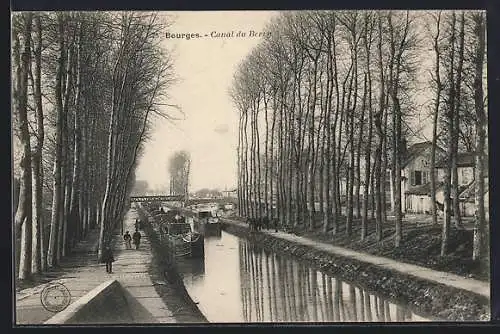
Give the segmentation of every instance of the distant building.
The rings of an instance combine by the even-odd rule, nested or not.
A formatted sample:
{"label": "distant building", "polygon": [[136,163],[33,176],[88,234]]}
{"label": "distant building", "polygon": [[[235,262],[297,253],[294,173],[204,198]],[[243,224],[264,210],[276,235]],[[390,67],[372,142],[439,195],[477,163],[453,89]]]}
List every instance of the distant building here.
{"label": "distant building", "polygon": [[[469,185],[474,179],[475,156],[475,152],[462,152],[457,154],[458,185],[461,186]],[[444,180],[445,169],[447,162],[446,158],[442,158],[436,165],[438,175],[437,176],[438,180]]]}
{"label": "distant building", "polygon": [[[472,181],[464,191],[460,193],[459,197],[461,204],[461,210],[464,215],[471,216],[475,214],[475,211],[479,204],[477,201],[475,190],[476,190],[476,180]],[[488,173],[486,173],[484,177],[485,186],[484,193],[484,202],[486,217],[489,221],[489,186]]]}
{"label": "distant building", "polygon": [[[403,203],[402,208],[402,212],[415,213],[429,213],[431,210],[431,188],[430,183],[431,172],[431,164],[432,142],[427,141],[414,144],[407,149],[402,165],[402,178],[401,182],[402,198]],[[436,150],[436,160],[439,161],[444,152],[439,146]],[[434,171],[435,178],[437,176],[436,171]]]}
{"label": "distant building", "polygon": [[[404,205],[402,206],[403,212],[414,213],[431,213],[431,183],[430,178],[433,172],[436,180],[436,201],[441,207],[444,202],[444,176],[447,163],[447,158],[443,149],[437,147],[436,154],[436,161],[435,170],[431,171],[431,156],[432,142],[424,142],[412,145],[408,150],[406,156],[407,156],[402,165],[402,196]],[[473,216],[476,209],[474,176],[475,170],[475,153],[471,152],[460,152],[457,156],[457,164],[460,210],[462,216]]]}
{"label": "distant building", "polygon": [[[460,206],[461,216],[473,216],[476,209],[474,184],[475,170],[475,152],[463,152],[457,154],[457,164],[458,182]],[[438,174],[437,179],[442,184],[444,180],[446,164],[447,164],[446,159],[442,159],[436,164],[437,174]],[[444,190],[442,186],[437,189],[436,196],[436,201],[440,203],[444,203]],[[453,194],[450,195],[453,199]]]}
{"label": "distant building", "polygon": [[224,190],[222,191],[223,197],[236,198],[237,198],[237,189],[233,189],[231,190]]}

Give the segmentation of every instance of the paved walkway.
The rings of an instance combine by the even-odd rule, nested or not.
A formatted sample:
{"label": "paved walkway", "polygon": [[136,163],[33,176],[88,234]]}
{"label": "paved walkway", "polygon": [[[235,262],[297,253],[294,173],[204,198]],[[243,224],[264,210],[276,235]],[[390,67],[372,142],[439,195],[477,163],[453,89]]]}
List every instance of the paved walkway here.
{"label": "paved walkway", "polygon": [[[73,302],[104,282],[113,279],[117,279],[123,287],[127,289],[155,318],[158,323],[169,323],[176,322],[172,314],[154,288],[154,284],[163,284],[163,282],[153,282],[148,273],[148,266],[152,260],[151,246],[147,236],[142,232],[141,244],[139,249],[126,250],[119,228],[115,235],[114,256],[116,260],[113,264],[113,274],[106,273],[105,265],[98,263],[96,252],[98,236],[98,231],[91,231],[87,240],[79,244],[74,255],[62,262],[59,272],[55,273],[58,277],[50,282],[62,282],[70,291]],[[47,320],[54,315],[43,307],[40,300],[40,293],[48,283],[20,291],[16,295],[16,324],[40,324]],[[135,219],[138,215],[132,208],[124,219],[124,228],[133,234]]]}
{"label": "paved walkway", "polygon": [[[310,239],[292,234],[286,233],[281,231],[277,232],[264,230],[260,233],[266,233],[273,236],[293,242],[308,246],[318,250],[357,260],[363,262],[373,264],[385,269],[397,271],[406,274],[426,280],[435,282],[460,289],[469,291],[485,297],[490,298],[490,283],[473,279],[465,278],[461,276],[450,273],[433,270],[425,267],[401,262],[383,257],[371,255],[367,253],[352,250],[325,243],[314,241]],[[245,227],[248,227],[247,224],[234,220],[228,219],[224,219],[224,221]]]}

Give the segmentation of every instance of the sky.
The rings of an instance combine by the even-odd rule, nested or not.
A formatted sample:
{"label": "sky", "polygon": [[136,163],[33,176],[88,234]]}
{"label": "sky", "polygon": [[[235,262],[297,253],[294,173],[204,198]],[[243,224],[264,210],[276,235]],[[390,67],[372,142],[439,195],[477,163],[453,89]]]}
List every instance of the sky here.
{"label": "sky", "polygon": [[[173,123],[160,118],[155,118],[150,140],[145,146],[145,151],[139,162],[136,179],[147,181],[150,189],[160,189],[169,186],[168,161],[175,151],[186,150],[190,152],[192,161],[191,166],[190,190],[195,191],[204,188],[230,189],[235,187],[237,170],[237,148],[238,120],[237,111],[230,98],[228,92],[238,65],[261,39],[257,36],[250,36],[250,31],[259,32],[263,30],[266,24],[276,12],[262,11],[206,12],[202,11],[188,12],[163,12],[175,21],[164,33],[164,45],[172,52],[176,76],[180,79],[169,91],[170,103],[179,106],[184,114],[184,119]],[[240,31],[246,33],[246,37],[231,37],[225,38],[211,37],[212,33],[231,33],[233,30],[235,35]],[[200,34],[202,38],[167,38],[165,34]],[[173,112],[173,116],[180,116],[178,112]]]}

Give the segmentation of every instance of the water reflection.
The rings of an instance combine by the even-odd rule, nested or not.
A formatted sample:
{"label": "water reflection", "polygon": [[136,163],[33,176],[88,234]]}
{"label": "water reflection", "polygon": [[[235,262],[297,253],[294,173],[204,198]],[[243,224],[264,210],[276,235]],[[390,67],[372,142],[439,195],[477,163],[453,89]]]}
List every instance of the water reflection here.
{"label": "water reflection", "polygon": [[372,293],[325,274],[301,262],[266,251],[246,241],[222,231],[221,236],[207,236],[205,240],[205,259],[191,259],[179,267],[183,274],[186,288],[193,299],[198,302],[200,309],[210,322],[363,322],[378,321],[382,322],[427,321],[411,312],[407,307],[389,302]]}
{"label": "water reflection", "polygon": [[396,321],[400,322],[426,320],[414,314],[405,306],[392,303],[364,290],[322,273],[295,260],[264,251],[242,240],[239,245],[240,249],[240,270],[243,307],[243,321],[248,322],[354,322],[365,322],[374,321],[389,322]]}

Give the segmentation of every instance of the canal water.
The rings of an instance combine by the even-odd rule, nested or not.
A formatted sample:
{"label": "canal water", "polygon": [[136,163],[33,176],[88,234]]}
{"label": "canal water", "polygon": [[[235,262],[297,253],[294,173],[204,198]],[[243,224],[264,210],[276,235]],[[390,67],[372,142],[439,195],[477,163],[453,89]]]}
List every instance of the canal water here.
{"label": "canal water", "polygon": [[211,322],[384,322],[429,321],[411,312],[405,305],[393,303],[359,287],[348,284],[332,276],[323,273],[305,263],[294,258],[272,253],[256,246],[250,242],[222,231],[212,236],[205,236],[205,250],[204,259],[186,259],[178,260],[178,266],[188,292],[206,318]]}

